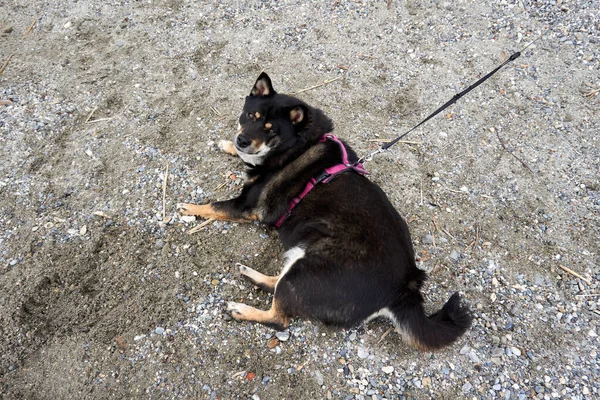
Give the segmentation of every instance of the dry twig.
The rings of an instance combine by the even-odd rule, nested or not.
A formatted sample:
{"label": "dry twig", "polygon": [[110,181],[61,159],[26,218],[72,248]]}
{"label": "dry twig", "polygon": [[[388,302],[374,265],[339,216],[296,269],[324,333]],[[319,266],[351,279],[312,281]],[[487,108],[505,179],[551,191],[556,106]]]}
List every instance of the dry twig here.
{"label": "dry twig", "polygon": [[473,250],[476,246],[477,243],[479,243],[479,228],[478,224],[475,225],[476,229],[476,239],[469,244],[466,248],[466,249],[470,249]]}
{"label": "dry twig", "polygon": [[163,192],[162,205],[163,203],[163,213],[162,211],[163,221],[164,221],[166,217],[166,193],[167,183],[169,171],[169,163],[168,160],[166,165],[165,172],[165,173],[162,186]]}
{"label": "dry twig", "polygon": [[600,92],[600,88],[599,88],[597,89],[596,89],[584,94],[585,98],[586,97],[592,98],[593,97]]}
{"label": "dry twig", "polygon": [[23,37],[24,38],[32,31],[38,19],[38,15],[36,15],[35,18],[30,26],[25,33]]}
{"label": "dry twig", "polygon": [[1,76],[4,72],[10,61],[13,56],[13,54],[12,54],[8,56],[8,57],[0,69],[0,74]]}
{"label": "dry twig", "polygon": [[225,186],[229,181],[229,179],[227,180],[223,183],[219,185],[213,190],[216,190],[214,191],[219,190]]}
{"label": "dry twig", "polygon": [[502,140],[499,135],[499,134],[498,130],[494,129],[494,133],[495,132],[498,139],[504,149],[517,160],[527,169],[533,174],[535,175],[535,173],[527,164],[508,149],[506,145]]}
{"label": "dry twig", "polygon": [[330,80],[327,80],[320,84],[316,85],[291,93],[293,95],[299,94],[304,92],[310,90],[329,84],[342,78],[344,76],[339,76]]}
{"label": "dry twig", "polygon": [[86,123],[92,123],[106,121],[112,120],[115,117],[110,117],[106,118],[101,118],[87,121]]}
{"label": "dry twig", "polygon": [[434,225],[437,232],[439,233],[440,231],[439,227],[435,218],[436,217],[432,215],[432,221]]}
{"label": "dry twig", "polygon": [[442,228],[441,230],[447,235],[453,239],[457,239],[445,229]]}
{"label": "dry twig", "polygon": [[231,376],[231,379],[234,379],[245,375],[247,371],[243,370],[245,371],[241,371],[236,373]]}
{"label": "dry twig", "polygon": [[388,329],[381,337],[378,341],[377,344],[381,343],[389,334],[393,329],[393,327],[392,327]]}
{"label": "dry twig", "polygon": [[111,217],[111,216],[102,211],[96,211],[92,213],[94,214],[93,215],[102,217],[108,219],[112,218]]}
{"label": "dry twig", "polygon": [[578,273],[562,265],[557,265],[566,272],[584,281],[589,284],[591,284],[591,282],[589,279],[585,278]]}
{"label": "dry twig", "polygon": [[187,234],[191,235],[192,234],[197,232],[201,230],[209,224],[216,220],[213,218],[211,218],[207,220],[196,226],[188,231]]}
{"label": "dry twig", "polygon": [[90,113],[86,119],[84,123],[88,123],[88,122],[91,118],[94,113],[97,109],[97,107],[94,107],[94,108]]}

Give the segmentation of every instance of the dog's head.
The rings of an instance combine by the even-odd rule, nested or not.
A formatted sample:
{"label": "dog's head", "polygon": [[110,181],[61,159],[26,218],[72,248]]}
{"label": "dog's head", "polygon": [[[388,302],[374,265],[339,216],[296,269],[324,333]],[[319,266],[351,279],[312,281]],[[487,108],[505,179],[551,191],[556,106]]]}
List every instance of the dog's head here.
{"label": "dog's head", "polygon": [[[259,76],[250,93],[246,98],[243,110],[239,118],[239,129],[234,141],[235,147],[240,158],[246,163],[254,167],[269,164],[282,164],[290,153],[297,153],[316,137],[326,133],[332,129],[331,121],[320,111],[309,106],[300,100],[290,96],[279,94],[274,90],[269,76],[263,72]],[[315,125],[314,121],[323,121]]]}

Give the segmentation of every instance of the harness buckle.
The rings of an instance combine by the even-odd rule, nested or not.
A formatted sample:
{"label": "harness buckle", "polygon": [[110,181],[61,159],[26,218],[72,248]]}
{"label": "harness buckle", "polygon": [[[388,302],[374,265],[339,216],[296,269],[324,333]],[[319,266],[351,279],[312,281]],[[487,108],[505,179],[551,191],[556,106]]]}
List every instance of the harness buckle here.
{"label": "harness buckle", "polygon": [[316,180],[315,181],[315,185],[323,181],[328,178],[331,174],[325,171],[323,171],[320,175],[312,179]]}

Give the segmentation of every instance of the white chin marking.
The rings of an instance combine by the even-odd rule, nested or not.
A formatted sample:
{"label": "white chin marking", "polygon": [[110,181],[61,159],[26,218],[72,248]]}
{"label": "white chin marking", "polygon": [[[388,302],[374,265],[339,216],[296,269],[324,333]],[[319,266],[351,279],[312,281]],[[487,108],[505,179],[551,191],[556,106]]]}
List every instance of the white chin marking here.
{"label": "white chin marking", "polygon": [[305,251],[302,247],[296,246],[286,251],[284,255],[285,261],[284,266],[280,274],[279,279],[275,287],[275,291],[278,284],[287,272],[291,269],[295,262],[304,257]]}
{"label": "white chin marking", "polygon": [[256,152],[252,154],[247,154],[238,149],[238,154],[244,162],[254,166],[261,165],[264,158],[268,153],[270,149],[263,143],[260,147]]}

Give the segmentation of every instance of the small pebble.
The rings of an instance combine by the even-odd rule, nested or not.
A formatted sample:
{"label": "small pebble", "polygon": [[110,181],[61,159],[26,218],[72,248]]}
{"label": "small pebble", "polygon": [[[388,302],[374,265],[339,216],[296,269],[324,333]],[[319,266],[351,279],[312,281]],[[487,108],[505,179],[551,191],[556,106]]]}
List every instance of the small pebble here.
{"label": "small pebble", "polygon": [[428,234],[423,236],[422,241],[423,244],[433,244],[434,239],[432,235],[431,235]]}
{"label": "small pebble", "polygon": [[369,353],[369,351],[365,348],[361,346],[358,349],[358,354],[359,358],[364,359],[368,357]]}
{"label": "small pebble", "polygon": [[316,380],[318,385],[321,386],[324,384],[324,379],[323,374],[319,371],[315,371],[315,378]]}
{"label": "small pebble", "polygon": [[391,374],[394,370],[394,367],[392,366],[386,366],[381,368],[383,372],[387,374]]}

